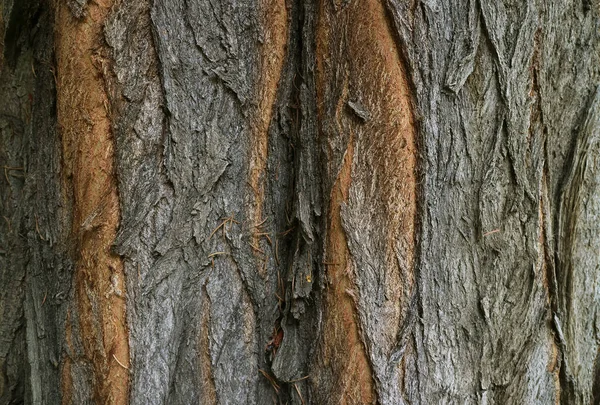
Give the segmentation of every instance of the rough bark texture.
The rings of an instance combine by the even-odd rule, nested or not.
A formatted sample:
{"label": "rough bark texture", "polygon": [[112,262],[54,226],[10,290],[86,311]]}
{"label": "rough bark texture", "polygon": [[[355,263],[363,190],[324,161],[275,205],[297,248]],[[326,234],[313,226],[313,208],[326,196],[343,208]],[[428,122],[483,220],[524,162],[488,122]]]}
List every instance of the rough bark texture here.
{"label": "rough bark texture", "polygon": [[540,403],[587,404],[600,402],[600,257],[600,175],[599,4],[590,1],[394,0],[55,0],[0,0],[0,404],[216,404],[331,404]]}

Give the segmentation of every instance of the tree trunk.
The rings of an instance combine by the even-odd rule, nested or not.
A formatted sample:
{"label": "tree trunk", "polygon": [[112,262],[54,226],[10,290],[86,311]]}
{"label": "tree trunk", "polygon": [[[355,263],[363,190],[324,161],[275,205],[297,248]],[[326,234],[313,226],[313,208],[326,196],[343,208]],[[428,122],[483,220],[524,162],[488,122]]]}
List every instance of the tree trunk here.
{"label": "tree trunk", "polygon": [[0,0],[0,210],[0,404],[368,404],[600,404],[600,89],[600,5],[590,1],[413,0],[53,0]]}

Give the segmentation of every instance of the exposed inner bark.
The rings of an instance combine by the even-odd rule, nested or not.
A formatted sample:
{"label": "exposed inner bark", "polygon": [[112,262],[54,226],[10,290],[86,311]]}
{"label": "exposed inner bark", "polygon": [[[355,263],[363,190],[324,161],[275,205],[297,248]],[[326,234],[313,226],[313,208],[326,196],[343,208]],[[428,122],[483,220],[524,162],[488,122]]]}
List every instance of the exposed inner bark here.
{"label": "exposed inner bark", "polygon": [[415,174],[415,132],[409,87],[397,47],[382,4],[373,0],[349,4],[321,3],[317,33],[317,79],[319,118],[323,123],[321,131],[329,148],[327,160],[331,172],[337,176],[330,195],[325,252],[328,284],[326,291],[322,347],[323,364],[331,364],[335,383],[329,383],[325,377],[314,383],[326,392],[325,386],[346,403],[389,402],[394,397],[387,388],[392,380],[398,383],[403,373],[399,365],[389,369],[388,362],[401,343],[398,333],[406,319],[408,304],[413,291],[413,273],[415,242],[416,189]]}
{"label": "exposed inner bark", "polygon": [[[257,83],[257,94],[256,98],[257,110],[254,114],[251,126],[252,136],[250,147],[250,169],[249,182],[254,194],[254,200],[251,205],[253,211],[249,216],[254,223],[252,224],[254,231],[252,241],[256,254],[260,253],[260,241],[264,235],[256,225],[264,223],[263,212],[263,207],[265,199],[265,172],[267,161],[269,138],[269,127],[272,121],[275,102],[280,79],[285,60],[288,27],[287,26],[288,19],[286,5],[284,0],[261,0],[260,10],[262,18],[260,28],[264,32],[260,33],[263,42],[260,48],[260,56],[259,77]],[[266,274],[265,265],[259,264],[259,273],[263,278]]]}
{"label": "exposed inner bark", "polygon": [[91,365],[95,401],[110,404],[124,404],[128,402],[129,369],[129,353],[125,309],[125,284],[122,259],[111,251],[119,223],[119,202],[114,168],[114,147],[111,129],[112,119],[103,76],[110,74],[103,38],[104,22],[112,6],[112,0],[100,0],[89,5],[87,15],[81,20],[74,17],[65,5],[59,4],[57,10],[56,36],[58,121],[63,144],[64,164],[64,185],[68,198],[72,198],[74,208],[72,234],[76,268],[73,282],[78,330],[74,330],[72,321],[67,321],[67,343],[76,332],[83,345],[83,352],[80,358],[72,343],[63,365],[64,403],[70,403],[73,378],[71,374],[73,362]]}
{"label": "exposed inner bark", "polygon": [[[326,248],[327,254],[326,259],[327,277],[330,283],[325,300],[324,344],[322,356],[324,364],[331,367],[334,378],[338,380],[331,390],[331,397],[339,399],[342,404],[375,403],[376,394],[371,376],[372,372],[364,344],[360,336],[360,327],[356,311],[356,287],[353,278],[353,265],[342,225],[341,206],[348,202],[348,192],[351,181],[351,170],[354,153],[353,138],[351,136],[339,176],[332,189],[329,211]],[[316,386],[321,384],[320,380],[315,382]]]}

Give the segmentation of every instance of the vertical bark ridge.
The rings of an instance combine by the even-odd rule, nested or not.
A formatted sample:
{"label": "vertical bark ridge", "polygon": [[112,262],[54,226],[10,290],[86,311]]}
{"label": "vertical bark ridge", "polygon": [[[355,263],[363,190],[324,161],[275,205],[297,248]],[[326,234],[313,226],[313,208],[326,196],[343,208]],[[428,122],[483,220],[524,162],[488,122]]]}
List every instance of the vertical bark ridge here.
{"label": "vertical bark ridge", "polygon": [[[545,34],[543,6],[537,2],[528,2],[516,7],[510,2],[467,1],[430,3],[412,3],[390,0],[388,4],[396,27],[407,50],[407,59],[416,90],[415,103],[422,119],[419,127],[424,166],[421,241],[418,282],[420,321],[412,332],[415,339],[415,353],[406,360],[418,374],[418,386],[410,387],[408,399],[415,403],[438,402],[552,402],[556,399],[554,377],[546,368],[552,361],[549,327],[551,320],[543,267],[549,265],[543,243],[551,247],[552,241],[541,241],[540,232],[552,232],[538,221],[552,222],[554,201],[548,205],[549,219],[540,214],[541,180],[544,167],[546,134],[537,114],[532,85],[532,70],[538,53],[542,72],[546,67],[546,39],[537,43],[536,37]],[[552,93],[540,83],[541,93],[546,98]],[[505,333],[515,329],[521,330],[519,334]],[[548,164],[550,174],[558,169]]]}
{"label": "vertical bark ridge", "polygon": [[104,76],[108,74],[109,67],[103,36],[104,23],[112,5],[112,0],[94,2],[88,7],[86,17],[76,19],[65,5],[58,4],[56,27],[58,118],[63,145],[65,187],[71,189],[74,209],[72,230],[73,250],[76,262],[73,303],[70,316],[77,317],[77,322],[67,324],[67,339],[71,339],[75,333],[82,344],[82,354],[74,350],[65,357],[63,368],[65,404],[71,397],[71,391],[81,389],[69,384],[75,378],[67,376],[73,362],[90,365],[94,401],[110,404],[124,404],[128,402],[129,382],[129,353],[125,306],[125,278],[122,259],[111,250],[119,224],[120,212],[117,184],[114,172],[114,147],[111,127],[112,119]]}
{"label": "vertical bark ridge", "polygon": [[[127,153],[119,155],[119,168],[137,180],[121,185],[128,201],[144,201],[124,207],[126,220],[117,245],[133,262],[141,263],[140,280],[132,314],[135,370],[132,403],[194,403],[215,396],[219,402],[235,400],[251,404],[269,401],[274,389],[258,371],[266,369],[264,349],[275,324],[276,282],[272,240],[271,198],[266,191],[271,143],[269,131],[278,131],[273,123],[287,43],[288,18],[283,2],[214,2],[199,0],[157,1],[150,5],[151,26],[154,42],[147,40],[147,26],[142,22],[132,22],[128,9],[119,12],[107,33],[116,54],[119,83],[131,100],[120,126],[119,139]],[[133,55],[153,67],[154,48],[160,80],[129,62]],[[150,97],[137,90],[139,82],[132,69],[138,70],[151,88],[158,87],[159,97]],[[164,127],[160,127],[144,117],[164,112]],[[211,375],[214,385],[199,384],[199,375]],[[190,338],[206,343],[207,347],[186,344]],[[145,46],[129,47],[132,37]],[[211,339],[201,339],[209,332]]]}
{"label": "vertical bark ridge", "polygon": [[[165,254],[165,247],[159,244],[167,237],[169,228],[180,229],[169,223],[174,216],[174,188],[166,172],[166,157],[167,145],[165,131],[166,123],[165,100],[162,91],[158,57],[151,31],[150,0],[133,0],[119,3],[111,9],[103,33],[110,50],[114,75],[110,77],[110,95],[114,118],[113,127],[116,145],[116,161],[121,201],[121,224],[114,248],[124,259],[127,284],[127,317],[129,330],[131,383],[129,399],[132,404],[159,403],[168,399],[171,363],[177,363],[182,370],[187,363],[178,363],[173,359],[182,347],[173,337],[173,325],[168,323],[176,306],[171,298],[164,295],[154,300],[151,291],[161,295],[162,290],[156,289],[157,279],[164,280],[163,287],[172,279],[165,280],[166,267],[174,271],[181,268],[178,251]],[[188,397],[188,386],[180,384],[182,401],[195,402]],[[193,342],[197,331],[190,328],[184,338]],[[197,385],[197,378],[189,378],[188,385]],[[193,350],[189,358],[198,357]],[[195,319],[187,313],[185,319]],[[180,289],[174,295],[181,296]]]}
{"label": "vertical bark ridge", "polygon": [[593,398],[596,356],[600,346],[596,337],[600,320],[597,310],[600,304],[600,296],[597,290],[600,275],[597,270],[597,258],[596,253],[600,247],[598,220],[600,216],[600,205],[597,198],[600,188],[597,157],[600,150],[600,87],[594,93],[574,151],[572,170],[564,189],[560,207],[559,244],[560,271],[558,275],[559,297],[559,311],[556,317],[556,322],[562,322],[557,327],[564,334],[558,338],[562,343],[562,356],[565,369],[563,400],[575,403],[590,403]]}
{"label": "vertical bark ridge", "polygon": [[[317,30],[317,80],[320,132],[328,151],[326,158],[327,172],[335,181],[325,179],[326,189],[330,189],[327,236],[325,251],[328,284],[325,293],[323,336],[320,343],[323,353],[364,352],[356,355],[356,372],[343,372],[343,356],[332,356],[338,360],[340,386],[360,390],[358,394],[352,391],[340,392],[340,397],[349,403],[379,402],[384,404],[391,403],[400,395],[398,389],[403,372],[400,365],[405,343],[401,332],[406,321],[414,284],[415,219],[416,213],[415,147],[416,133],[412,108],[410,87],[396,41],[383,6],[379,1],[322,3]],[[323,392],[330,383],[326,377],[314,382]]]}
{"label": "vertical bark ridge", "polygon": [[[250,218],[254,227],[263,223],[263,207],[265,200],[265,187],[269,142],[269,129],[272,122],[280,80],[285,60],[288,30],[288,19],[285,1],[281,0],[262,0],[260,4],[260,41],[258,77],[256,85],[257,96],[253,101],[257,106],[257,111],[253,112],[251,131],[249,172],[249,181],[253,194],[252,211]],[[261,240],[265,239],[258,228],[254,228],[252,240],[253,245],[258,249]],[[266,266],[259,264],[259,273],[262,277],[266,277]]]}

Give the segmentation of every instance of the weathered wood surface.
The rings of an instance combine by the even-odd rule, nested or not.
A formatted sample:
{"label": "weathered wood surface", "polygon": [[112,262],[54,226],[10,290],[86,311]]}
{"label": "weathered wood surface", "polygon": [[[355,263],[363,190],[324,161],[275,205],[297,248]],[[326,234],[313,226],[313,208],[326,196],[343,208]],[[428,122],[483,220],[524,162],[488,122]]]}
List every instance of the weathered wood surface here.
{"label": "weathered wood surface", "polygon": [[599,327],[600,221],[599,164],[600,93],[598,89],[600,5],[591,1],[357,0],[129,0],[1,0],[0,9],[0,333],[0,403],[56,404],[325,403],[588,404],[600,401]]}

